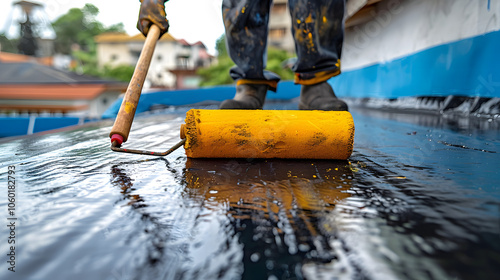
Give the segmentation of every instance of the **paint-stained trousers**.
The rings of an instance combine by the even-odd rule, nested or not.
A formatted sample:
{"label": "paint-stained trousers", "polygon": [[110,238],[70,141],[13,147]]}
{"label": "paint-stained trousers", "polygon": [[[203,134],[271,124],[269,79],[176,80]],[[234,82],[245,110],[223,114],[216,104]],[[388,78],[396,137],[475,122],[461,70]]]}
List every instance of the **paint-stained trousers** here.
{"label": "paint-stained trousers", "polygon": [[[344,32],[344,26],[343,21],[345,5],[345,0],[288,0],[289,7],[292,20],[292,32],[295,42],[297,61],[292,69],[295,73],[295,83],[306,85],[314,84],[325,81],[340,73],[340,61]],[[275,90],[280,77],[274,73],[264,70],[266,63],[266,53],[268,32],[269,12],[272,5],[272,0],[223,0],[222,8],[226,34],[228,53],[236,65],[230,72],[231,77],[236,80],[238,84],[253,83],[267,83],[271,89]]]}

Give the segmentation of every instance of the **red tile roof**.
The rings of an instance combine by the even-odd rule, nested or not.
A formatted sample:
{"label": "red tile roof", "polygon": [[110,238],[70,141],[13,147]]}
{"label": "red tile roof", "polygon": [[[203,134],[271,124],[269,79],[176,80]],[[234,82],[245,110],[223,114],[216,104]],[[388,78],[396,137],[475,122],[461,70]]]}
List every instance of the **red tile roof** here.
{"label": "red tile roof", "polygon": [[[97,43],[115,43],[122,42],[141,41],[145,41],[145,37],[143,34],[139,33],[133,36],[129,36],[129,35],[125,33],[111,32],[107,32],[109,33],[105,33],[95,36],[93,40]],[[166,33],[161,37],[159,41],[176,41],[176,40],[173,36],[168,33]]]}
{"label": "red tile roof", "polygon": [[63,113],[74,111],[79,111],[86,110],[90,107],[87,105],[34,105],[36,104],[30,105],[12,104],[6,105],[0,104],[0,110],[7,110],[11,111],[12,110],[19,111],[42,112],[46,111],[53,112],[65,112]]}
{"label": "red tile roof", "polygon": [[97,85],[92,85],[4,85],[0,86],[0,99],[21,99],[25,100],[29,99],[34,100],[92,100],[106,90],[115,90],[120,91],[122,87],[112,88],[104,84]]}
{"label": "red tile roof", "polygon": [[30,61],[39,63],[45,65],[49,66],[52,65],[52,57],[45,57],[41,58],[35,57],[19,54],[3,52],[0,52],[0,62],[3,63],[11,63],[26,62],[30,62]]}

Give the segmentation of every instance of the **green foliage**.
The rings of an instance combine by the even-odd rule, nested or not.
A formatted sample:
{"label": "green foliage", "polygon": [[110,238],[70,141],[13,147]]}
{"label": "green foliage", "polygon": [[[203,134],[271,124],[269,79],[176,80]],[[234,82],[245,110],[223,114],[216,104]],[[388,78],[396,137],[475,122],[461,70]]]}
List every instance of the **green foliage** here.
{"label": "green foliage", "polygon": [[94,19],[98,12],[98,8],[90,4],[86,4],[84,8],[81,9],[75,8],[70,9],[67,13],[59,17],[52,25],[57,37],[55,43],[56,51],[65,54],[71,54],[71,50],[74,45],[78,45],[82,49],[86,50],[93,41],[93,37],[101,33],[103,28],[101,23],[95,21]]}
{"label": "green foliage", "polygon": [[213,86],[218,85],[229,84],[233,83],[233,81],[229,74],[230,68],[234,66],[233,61],[226,54],[225,56],[219,56],[217,64],[207,67],[198,69],[197,74],[201,76],[200,86]]}
{"label": "green foliage", "polygon": [[69,10],[68,12],[57,19],[52,24],[57,36],[55,43],[56,51],[65,54],[71,54],[79,65],[73,70],[79,73],[104,78],[111,78],[121,81],[128,82],[131,78],[134,70],[133,66],[122,65],[114,67],[106,66],[101,70],[98,66],[96,47],[94,37],[105,32],[125,32],[123,23],[115,24],[107,28],[100,22],[95,19],[100,10],[92,4],[86,4],[82,9],[74,8]]}
{"label": "green foliage", "polygon": [[124,24],[120,22],[121,23],[111,25],[111,26],[106,29],[106,32],[116,32],[125,33],[125,29]]}
{"label": "green foliage", "polygon": [[228,55],[226,47],[226,40],[225,35],[222,35],[222,36],[218,38],[216,42],[216,46],[217,56],[219,57],[223,56],[227,56]]}
{"label": "green foliage", "polygon": [[95,46],[94,37],[102,33],[110,31],[121,32],[125,31],[122,23],[116,24],[106,29],[103,24],[95,19],[100,10],[97,7],[91,4],[86,4],[82,9],[74,8],[70,9],[67,13],[61,16],[52,23],[52,26],[56,34],[55,47],[57,52],[65,54],[71,54],[72,49],[76,46],[76,47],[85,51],[91,51]]}
{"label": "green foliage", "polygon": [[80,51],[74,51],[73,54],[74,58],[78,61],[78,66],[72,70],[82,74],[98,77],[105,78],[109,78],[125,82],[129,82],[132,77],[135,67],[128,65],[122,65],[114,66],[106,65],[102,68],[98,68],[98,62],[95,53]]}
{"label": "green foliage", "polygon": [[17,47],[18,43],[18,39],[8,39],[3,33],[1,34],[0,35],[0,39],[1,51],[3,52],[16,53],[18,52]]}
{"label": "green foliage", "polygon": [[131,79],[133,75],[135,68],[134,66],[126,65],[120,65],[113,67],[109,66],[105,66],[102,72],[102,76],[105,77],[114,79],[125,82],[129,82]]}
{"label": "green foliage", "polygon": [[77,64],[76,68],[71,70],[78,72],[78,73],[97,77],[102,77],[102,71],[98,68],[97,57],[95,53],[95,51],[87,52],[79,50],[80,51],[73,51],[72,55],[77,62]]}
{"label": "green foliage", "polygon": [[233,83],[233,81],[229,74],[229,69],[235,65],[227,54],[225,35],[221,35],[216,42],[217,59],[217,63],[209,67],[202,68],[198,69],[197,74],[201,76],[200,86],[213,86],[218,85],[229,84]]}
{"label": "green foliage", "polygon": [[[199,69],[197,73],[202,79],[199,86],[211,86],[227,84],[231,84],[234,82],[229,74],[229,69],[235,65],[227,54],[225,35],[222,35],[216,42],[217,60],[218,60],[217,64],[204,68]],[[283,62],[292,57],[292,55],[283,50],[270,47],[268,50],[267,57],[268,57],[266,70],[271,71],[281,76],[282,80],[292,80],[294,76],[292,71],[289,69],[284,69],[282,65]]]}
{"label": "green foliage", "polygon": [[283,62],[292,57],[293,56],[284,50],[277,49],[275,48],[269,47],[267,57],[268,55],[267,65],[266,70],[272,71],[280,76],[282,80],[293,80],[295,74],[289,69],[283,67]]}

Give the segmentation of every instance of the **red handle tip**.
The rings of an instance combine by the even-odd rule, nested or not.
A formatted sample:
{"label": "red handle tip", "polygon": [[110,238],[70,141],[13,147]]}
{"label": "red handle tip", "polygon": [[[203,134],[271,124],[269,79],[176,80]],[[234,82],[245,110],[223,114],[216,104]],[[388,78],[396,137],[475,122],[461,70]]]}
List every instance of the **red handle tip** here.
{"label": "red handle tip", "polygon": [[111,137],[111,143],[115,142],[116,140],[117,147],[120,147],[123,142],[124,138],[121,135],[117,134],[113,134]]}

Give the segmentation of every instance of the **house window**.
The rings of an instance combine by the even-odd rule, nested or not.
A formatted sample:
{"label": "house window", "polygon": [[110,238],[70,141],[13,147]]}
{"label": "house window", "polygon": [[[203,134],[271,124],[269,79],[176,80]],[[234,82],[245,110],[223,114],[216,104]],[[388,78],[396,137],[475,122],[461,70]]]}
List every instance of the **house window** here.
{"label": "house window", "polygon": [[194,88],[198,87],[201,81],[201,78],[196,76],[188,76],[184,78],[183,84],[185,88]]}
{"label": "house window", "polygon": [[140,55],[141,52],[139,51],[130,51],[130,55],[137,61],[139,59]]}
{"label": "house window", "polygon": [[271,13],[276,14],[282,14],[286,12],[286,3],[275,3],[272,8],[271,11]]}
{"label": "house window", "polygon": [[161,61],[162,59],[162,55],[158,55],[157,58],[158,61]]}
{"label": "house window", "polygon": [[196,68],[201,67],[205,66],[204,65],[204,61],[201,59],[197,59],[199,60],[196,60],[195,66]]}
{"label": "house window", "polygon": [[118,59],[118,55],[114,54],[112,55],[111,56],[110,60],[112,61],[116,61]]}
{"label": "house window", "polygon": [[189,57],[190,56],[178,56],[176,60],[176,65],[178,68],[182,68],[186,69],[188,67]]}
{"label": "house window", "polygon": [[286,29],[284,28],[279,28],[275,29],[271,29],[269,32],[269,37],[274,40],[278,40],[282,39],[285,35]]}

